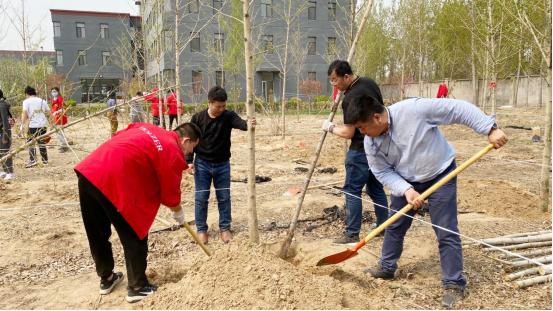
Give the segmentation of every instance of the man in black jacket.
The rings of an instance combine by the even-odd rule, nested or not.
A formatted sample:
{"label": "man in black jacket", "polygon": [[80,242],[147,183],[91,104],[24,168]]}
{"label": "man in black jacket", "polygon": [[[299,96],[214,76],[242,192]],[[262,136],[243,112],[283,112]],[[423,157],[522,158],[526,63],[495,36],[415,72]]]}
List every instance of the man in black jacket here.
{"label": "man in black jacket", "polygon": [[[187,172],[194,175],[195,183],[195,218],[198,235],[204,244],[207,244],[207,226],[208,202],[212,180],[216,191],[219,214],[219,227],[223,242],[227,243],[232,237],[230,229],[231,225],[230,170],[230,161],[231,133],[232,129],[247,130],[248,126],[247,122],[239,117],[235,112],[226,110],[227,92],[219,86],[215,86],[208,91],[208,108],[193,115],[190,122],[199,126],[202,131],[202,141],[194,148],[193,153],[187,155],[186,160],[190,167]],[[255,118],[250,121],[255,125]],[[194,152],[197,157],[194,159]]]}

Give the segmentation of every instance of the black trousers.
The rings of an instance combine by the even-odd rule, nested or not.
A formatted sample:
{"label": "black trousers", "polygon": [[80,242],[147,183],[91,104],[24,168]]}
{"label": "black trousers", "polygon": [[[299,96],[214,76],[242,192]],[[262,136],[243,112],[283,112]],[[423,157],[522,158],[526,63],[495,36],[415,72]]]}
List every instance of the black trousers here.
{"label": "black trousers", "polygon": [[174,121],[178,127],[177,119],[177,115],[169,115],[169,129],[172,129],[172,125]]}
{"label": "black trousers", "polygon": [[[153,125],[158,126],[160,125],[160,117],[158,116],[153,116]],[[163,129],[166,129],[166,125],[165,118],[164,116],[161,117],[162,125]]]}
{"label": "black trousers", "polygon": [[[43,127],[45,128],[28,128],[27,142],[31,141],[34,138],[42,135],[46,133],[47,132],[47,128]],[[43,164],[44,163],[48,163],[47,147],[43,143],[39,143],[39,148]],[[35,161],[39,162],[36,156],[36,149],[34,145],[30,147],[29,148],[30,161]]]}
{"label": "black trousers", "polygon": [[111,244],[109,241],[111,234],[112,223],[120,239],[124,252],[126,264],[128,280],[128,286],[133,287],[140,287],[148,282],[146,275],[148,247],[148,236],[141,240],[136,233],[112,203],[107,199],[103,193],[99,190],[87,179],[83,175],[79,175],[78,183],[81,212],[91,251],[96,267],[96,271],[99,277],[106,279],[110,277],[113,272],[114,266],[114,262]]}

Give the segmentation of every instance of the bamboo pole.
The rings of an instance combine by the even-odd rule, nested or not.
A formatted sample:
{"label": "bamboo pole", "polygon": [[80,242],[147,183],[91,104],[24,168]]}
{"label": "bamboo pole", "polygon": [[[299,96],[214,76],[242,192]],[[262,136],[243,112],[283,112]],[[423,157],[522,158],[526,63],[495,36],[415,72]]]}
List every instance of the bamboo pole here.
{"label": "bamboo pole", "polygon": [[552,235],[553,234],[549,233],[548,234],[538,235],[525,237],[507,238],[503,238],[483,239],[482,242],[492,245],[508,244],[512,244],[529,243],[536,242],[551,241],[552,239]]}
{"label": "bamboo pole", "polygon": [[[501,249],[505,250],[518,249],[522,249],[538,247],[545,246],[550,246],[552,245],[552,241],[544,241],[546,242],[542,242],[528,243],[518,244],[501,247]],[[498,249],[494,248],[485,248],[481,250],[485,252],[491,251],[495,251]]]}
{"label": "bamboo pole", "polygon": [[545,231],[540,231],[523,233],[519,233],[501,236],[497,238],[511,238],[522,237],[538,235],[550,233],[552,233],[552,231],[550,230],[543,230]]}
{"label": "bamboo pole", "polygon": [[544,276],[540,276],[530,279],[521,281],[517,281],[513,283],[514,287],[518,289],[521,289],[530,286],[543,283],[550,282],[552,278],[552,274]]}
{"label": "bamboo pole", "polygon": [[[525,257],[529,257],[539,255],[547,254],[551,254],[552,250],[551,248],[546,248],[548,249],[542,249],[524,253],[519,253],[517,254]],[[515,257],[519,257],[515,254],[502,254],[498,256],[495,257],[500,259],[502,258]]]}
{"label": "bamboo pole", "polygon": [[249,232],[249,239],[251,243],[259,244],[259,233],[256,206],[255,164],[255,126],[251,122],[255,117],[254,92],[254,72],[252,48],[252,38],[251,23],[250,4],[250,0],[243,0],[244,45],[246,68],[246,90],[247,100],[246,104],[248,124],[248,142],[247,146],[248,152],[248,170],[247,193],[247,197]]}
{"label": "bamboo pole", "polygon": [[539,274],[543,276],[544,275],[553,273],[552,272],[552,265],[547,265],[545,266],[540,266],[538,269]]}
{"label": "bamboo pole", "polygon": [[[34,145],[39,143],[40,141],[48,136],[73,125],[90,119],[95,116],[102,114],[115,108],[118,108],[136,101],[141,101],[145,97],[141,96],[130,100],[102,110],[96,113],[88,115],[77,120],[68,123],[46,132],[45,134],[38,136],[34,138],[30,141],[19,147],[9,152],[4,156],[0,160],[0,164],[4,163],[4,162],[13,157],[20,152],[26,148]],[[171,88],[160,89],[156,92],[161,92],[165,90]]]}
{"label": "bamboo pole", "polygon": [[521,277],[528,275],[533,275],[538,273],[538,268],[532,268],[530,269],[524,270],[516,273],[510,274],[506,276],[505,277],[505,281],[513,281]]}
{"label": "bamboo pole", "polygon": [[[285,240],[280,249],[279,254],[279,258],[286,258],[289,249],[292,242],[304,199],[312,176],[320,154],[327,132],[323,131],[319,139],[315,154],[313,158],[303,187],[297,202],[296,208]],[[351,63],[355,54],[355,50],[362,32],[370,14],[373,3],[373,0],[369,0],[367,7],[354,40],[350,49],[348,56],[347,61]],[[335,115],[338,104],[342,98],[343,92],[339,91],[337,95],[329,116],[327,121],[332,121]]]}

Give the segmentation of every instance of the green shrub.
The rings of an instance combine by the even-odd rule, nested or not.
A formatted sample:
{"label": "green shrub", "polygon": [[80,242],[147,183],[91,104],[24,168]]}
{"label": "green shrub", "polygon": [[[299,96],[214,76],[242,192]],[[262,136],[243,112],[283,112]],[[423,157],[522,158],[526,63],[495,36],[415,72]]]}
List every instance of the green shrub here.
{"label": "green shrub", "polygon": [[330,97],[326,95],[321,95],[317,97],[314,101],[315,103],[318,102],[328,102],[330,99]]}
{"label": "green shrub", "polygon": [[75,107],[77,103],[75,100],[66,100],[65,103],[67,107],[71,106]]}

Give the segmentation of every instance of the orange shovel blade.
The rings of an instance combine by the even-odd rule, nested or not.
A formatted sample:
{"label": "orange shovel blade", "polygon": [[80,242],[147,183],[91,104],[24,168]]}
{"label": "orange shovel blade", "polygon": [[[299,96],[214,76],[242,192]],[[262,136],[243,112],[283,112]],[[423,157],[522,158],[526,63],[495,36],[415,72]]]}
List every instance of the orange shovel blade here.
{"label": "orange shovel blade", "polygon": [[340,263],[357,255],[358,255],[358,251],[351,249],[347,249],[346,251],[332,255],[326,257],[320,260],[317,264],[317,266],[322,266]]}

